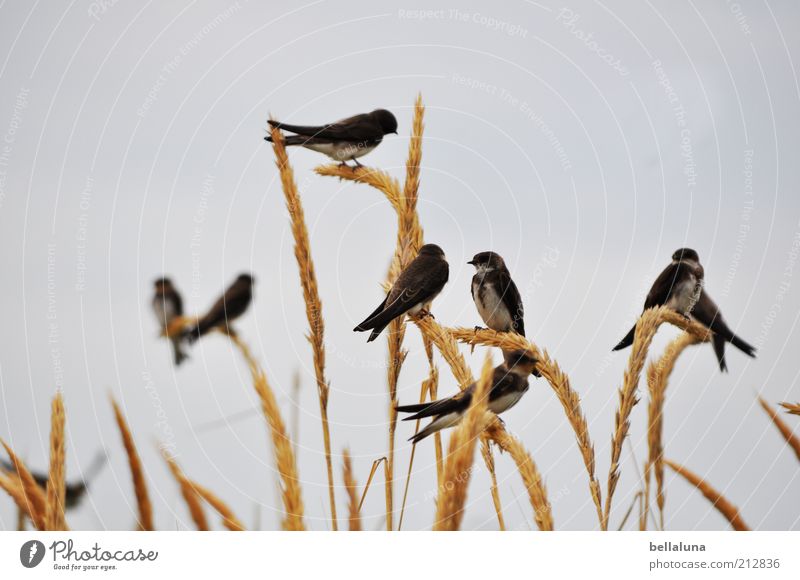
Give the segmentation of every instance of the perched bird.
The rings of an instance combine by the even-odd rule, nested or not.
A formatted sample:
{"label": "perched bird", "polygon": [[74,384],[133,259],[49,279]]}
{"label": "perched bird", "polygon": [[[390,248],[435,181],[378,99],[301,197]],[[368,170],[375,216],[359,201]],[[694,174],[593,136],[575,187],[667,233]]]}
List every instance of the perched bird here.
{"label": "perched bird", "polygon": [[[529,387],[528,376],[534,372],[537,361],[524,350],[504,352],[504,363],[496,367],[493,372],[492,384],[488,396],[488,409],[496,414],[500,414],[517,404]],[[476,387],[476,383],[472,383],[464,390],[451,397],[433,402],[408,405],[396,407],[398,412],[414,414],[402,420],[408,421],[431,417],[435,418],[430,424],[409,439],[415,443],[442,429],[457,425],[463,418],[471,403]]]}
{"label": "perched bird", "polygon": [[[353,160],[357,166],[361,166],[357,159],[372,151],[382,142],[384,134],[397,133],[397,120],[392,113],[384,109],[377,109],[369,113],[356,115],[327,125],[317,126],[308,126],[292,125],[269,120],[271,126],[296,134],[286,137],[284,142],[288,146],[298,145],[324,154],[343,165],[349,160]],[[266,136],[265,140],[272,142],[271,136]]]}
{"label": "perched bird", "polygon": [[[701,296],[703,287],[704,269],[700,264],[697,252],[688,248],[681,248],[674,252],[671,264],[664,269],[653,284],[647,296],[643,310],[664,305],[688,318]],[[615,351],[623,349],[631,345],[634,339],[635,329],[635,324],[628,333],[613,349]]]}
{"label": "perched bird", "polygon": [[712,331],[712,344],[721,372],[727,372],[727,366],[725,358],[725,345],[727,341],[749,356],[755,358],[756,349],[740,338],[728,327],[721,314],[718,307],[708,295],[704,288],[697,303],[691,313],[691,317]]}
{"label": "perched bird", "polygon": [[186,338],[192,342],[219,326],[229,332],[233,332],[230,323],[244,313],[252,302],[254,279],[250,274],[244,273],[239,275],[233,283],[228,287],[220,298],[216,301],[205,315],[199,319],[196,325],[187,329]]}
{"label": "perched bird", "polygon": [[384,300],[364,321],[353,329],[357,332],[372,330],[368,342],[373,341],[392,320],[405,314],[412,316],[430,313],[431,304],[447,282],[449,275],[449,267],[442,249],[434,244],[426,244],[421,247],[418,254],[400,274]]}
{"label": "perched bird", "polygon": [[[180,294],[176,289],[169,278],[163,277],[154,281],[155,290],[155,294],[152,300],[152,307],[164,335],[167,335],[167,330],[171,322],[177,318],[183,316],[183,302]],[[173,349],[175,365],[180,365],[188,356],[182,350],[182,338],[179,333],[169,338]]]}
{"label": "perched bird", "polygon": [[488,251],[476,254],[468,264],[474,265],[477,271],[472,280],[471,288],[472,296],[478,311],[483,321],[490,329],[500,332],[515,332],[525,337],[524,322],[524,310],[521,296],[508,270],[502,257],[494,252]]}
{"label": "perched bird", "polygon": [[[85,495],[92,480],[99,474],[107,459],[105,451],[101,451],[95,457],[92,463],[79,481],[68,482],[65,487],[65,509],[68,510],[78,506]],[[49,478],[49,473],[30,472],[38,485],[45,491]],[[0,467],[8,473],[16,474],[16,469],[13,464],[5,460],[0,460]]]}

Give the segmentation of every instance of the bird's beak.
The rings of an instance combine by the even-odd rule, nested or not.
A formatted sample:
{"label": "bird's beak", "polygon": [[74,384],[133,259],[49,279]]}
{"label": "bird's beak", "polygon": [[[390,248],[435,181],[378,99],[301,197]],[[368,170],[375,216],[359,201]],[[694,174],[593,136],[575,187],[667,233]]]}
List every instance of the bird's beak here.
{"label": "bird's beak", "polygon": [[396,131],[394,131],[393,134],[398,135],[398,132]]}
{"label": "bird's beak", "polygon": [[466,263],[470,265],[475,265],[475,261],[473,260],[469,261]]}

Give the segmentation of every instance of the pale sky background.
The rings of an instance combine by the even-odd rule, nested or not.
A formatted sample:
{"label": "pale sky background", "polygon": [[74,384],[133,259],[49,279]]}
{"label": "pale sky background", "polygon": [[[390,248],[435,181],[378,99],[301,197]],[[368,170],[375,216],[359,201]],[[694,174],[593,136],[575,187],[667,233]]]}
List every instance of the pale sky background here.
{"label": "pale sky background", "polygon": [[[0,346],[0,434],[37,469],[46,469],[50,401],[57,388],[64,388],[68,427],[68,476],[73,480],[103,446],[111,460],[69,522],[74,529],[131,529],[136,508],[127,465],[106,394],[112,392],[123,404],[145,463],[159,529],[191,528],[191,520],[154,443],[169,442],[186,472],[225,499],[250,528],[276,529],[281,507],[266,426],[258,413],[212,429],[197,428],[257,404],[247,369],[221,336],[208,336],[191,352],[192,361],[176,370],[150,310],[152,279],[167,273],[184,293],[186,310],[199,313],[242,270],[257,276],[255,305],[237,326],[266,369],[287,420],[300,409],[299,466],[309,529],[329,528],[322,443],[306,322],[288,220],[270,147],[262,140],[268,115],[292,122],[321,123],[384,106],[397,114],[400,132],[363,160],[403,178],[414,97],[421,91],[427,108],[419,211],[427,240],[445,248],[452,278],[432,309],[442,324],[471,326],[480,322],[469,295],[472,254],[491,249],[503,254],[525,298],[527,335],[560,363],[581,396],[597,455],[597,473],[605,491],[614,413],[628,352],[610,353],[638,315],[649,285],[679,246],[696,248],[706,269],[706,287],[735,331],[760,349],[756,361],[729,347],[729,374],[720,374],[710,345],[695,347],[681,357],[669,387],[665,415],[665,454],[703,475],[741,509],[745,520],[756,529],[800,529],[800,474],[796,460],[755,400],[759,392],[772,402],[799,400],[800,234],[800,93],[796,73],[799,6],[793,1],[486,3],[409,2],[399,9],[374,2],[11,2],[0,5],[0,258],[3,271]],[[361,486],[373,461],[387,453],[386,343],[350,331],[381,299],[380,284],[395,242],[395,215],[378,191],[313,175],[323,156],[299,149],[291,154],[300,185],[324,307],[331,397],[329,407],[337,484],[341,485],[341,450],[350,447]],[[531,452],[547,483],[557,529],[597,528],[582,459],[561,407],[545,380],[532,380],[532,389],[503,419]],[[668,472],[666,522],[669,529],[726,529],[728,525],[694,489]],[[635,408],[612,518],[616,528],[638,488],[646,448],[646,388]],[[418,448],[404,528],[425,529],[432,524],[436,489],[432,444]],[[526,492],[510,458],[498,456],[500,492],[509,529],[535,528]],[[497,529],[486,474],[478,456],[464,529]],[[409,326],[399,399],[414,403],[427,369],[418,331]],[[382,477],[378,475],[362,512],[368,530],[383,527]],[[398,426],[396,507],[400,502],[413,425]],[[1,497],[0,528],[11,529],[17,521],[11,499]],[[457,390],[447,366],[437,355],[443,396]],[[657,355],[678,331],[663,327],[650,354]],[[467,359],[477,374],[486,351],[480,348]],[[347,499],[341,486],[336,492],[342,525]],[[294,371],[302,373],[299,399],[291,394]]]}

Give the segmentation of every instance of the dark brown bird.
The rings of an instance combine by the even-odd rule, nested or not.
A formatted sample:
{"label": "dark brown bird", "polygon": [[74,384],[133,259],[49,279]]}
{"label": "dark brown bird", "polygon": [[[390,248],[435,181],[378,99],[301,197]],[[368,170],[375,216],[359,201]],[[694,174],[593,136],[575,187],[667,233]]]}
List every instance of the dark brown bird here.
{"label": "dark brown bird", "polygon": [[721,372],[728,372],[725,356],[725,343],[729,342],[750,357],[755,358],[756,349],[740,338],[728,327],[721,314],[718,307],[708,295],[704,289],[690,316],[713,332],[712,344]]}
{"label": "dark brown bird", "polygon": [[[169,278],[163,277],[154,281],[155,290],[155,294],[152,300],[152,307],[157,320],[161,327],[162,332],[166,335],[167,330],[171,322],[177,318],[183,316],[183,302],[180,294],[174,286]],[[182,351],[182,338],[179,333],[169,338],[173,349],[175,365],[180,365],[188,356]]]}
{"label": "dark brown bird", "polygon": [[[343,165],[350,159],[359,167],[358,158],[365,155],[380,145],[385,134],[397,133],[397,120],[392,113],[384,109],[378,109],[369,113],[356,115],[327,125],[311,126],[291,125],[272,120],[268,121],[271,126],[296,134],[285,137],[284,143],[288,146],[298,145],[324,154]],[[273,138],[269,136],[264,139],[271,142]]]}
{"label": "dark brown bird", "polygon": [[[701,296],[704,278],[704,269],[700,264],[697,252],[688,248],[681,248],[674,252],[671,264],[664,269],[653,284],[646,298],[643,311],[658,306],[665,305],[688,318]],[[633,343],[635,331],[635,324],[628,333],[612,350],[616,351],[629,347]]]}
{"label": "dark brown bird", "polygon": [[244,272],[231,284],[203,317],[199,319],[196,325],[187,329],[186,336],[189,341],[193,342],[213,329],[220,328],[229,332],[233,333],[230,323],[243,314],[247,309],[252,301],[253,293],[254,277]]}
{"label": "dark brown bird", "polygon": [[[535,372],[536,360],[524,351],[512,351],[504,354],[504,363],[496,367],[493,372],[492,384],[489,392],[488,409],[498,415],[516,405],[529,388],[528,377]],[[408,405],[396,407],[398,412],[414,414],[402,420],[407,421],[433,417],[433,421],[409,440],[415,443],[442,429],[457,425],[463,418],[471,403],[476,387],[476,383],[472,383],[464,390],[451,397],[433,402]]]}
{"label": "dark brown bird", "polygon": [[521,296],[502,257],[494,252],[488,251],[476,254],[468,263],[476,267],[476,273],[473,277],[471,287],[472,296],[480,316],[488,328],[500,332],[514,332],[525,337],[524,320],[524,309]]}
{"label": "dark brown bird", "polygon": [[392,320],[405,314],[416,316],[420,314],[430,314],[431,304],[447,282],[449,275],[449,267],[442,249],[434,244],[426,244],[420,248],[419,253],[401,273],[384,300],[364,321],[353,329],[357,332],[372,330],[368,342],[373,341]]}
{"label": "dark brown bird", "polygon": [[[88,490],[90,484],[99,473],[104,466],[107,458],[105,451],[101,451],[95,457],[92,463],[83,475],[81,480],[67,483],[65,493],[65,509],[69,510],[78,506]],[[31,474],[38,485],[45,491],[49,478],[49,474],[31,471]],[[8,473],[16,474],[16,469],[14,465],[5,460],[0,460],[0,467]]]}

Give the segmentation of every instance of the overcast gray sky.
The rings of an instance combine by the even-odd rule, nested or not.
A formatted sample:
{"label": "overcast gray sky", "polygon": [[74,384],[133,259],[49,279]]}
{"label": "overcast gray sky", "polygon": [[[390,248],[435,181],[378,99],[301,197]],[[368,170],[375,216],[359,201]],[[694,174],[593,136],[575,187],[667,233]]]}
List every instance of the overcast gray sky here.
{"label": "overcast gray sky", "polygon": [[[401,9],[372,2],[8,2],[0,5],[0,258],[3,272],[0,345],[0,434],[36,468],[46,468],[50,399],[58,387],[64,388],[68,425],[68,474],[74,478],[103,446],[112,458],[85,504],[68,518],[73,529],[130,529],[136,511],[127,466],[106,394],[111,391],[122,402],[144,458],[160,529],[191,527],[186,509],[155,447],[156,439],[170,443],[185,471],[223,497],[248,526],[276,529],[281,507],[265,424],[258,414],[209,430],[200,426],[253,407],[256,399],[246,368],[221,336],[208,336],[192,351],[189,363],[176,370],[149,308],[152,279],[168,273],[183,293],[188,312],[201,312],[241,270],[257,276],[255,305],[237,326],[266,368],[287,421],[297,407],[300,416],[299,463],[309,528],[329,527],[322,443],[306,322],[289,224],[270,147],[262,140],[268,116],[312,125],[384,106],[396,113],[400,131],[362,161],[403,177],[414,97],[421,91],[427,108],[419,211],[427,240],[443,246],[451,266],[451,280],[432,308],[441,324],[472,326],[480,322],[469,295],[472,254],[491,248],[504,256],[525,298],[527,335],[559,362],[580,394],[597,453],[598,475],[605,488],[614,413],[628,352],[610,353],[638,315],[649,285],[679,246],[696,248],[706,269],[706,287],[735,331],[760,349],[756,361],[729,347],[729,374],[720,374],[710,345],[695,346],[680,359],[668,391],[665,415],[665,454],[699,472],[740,507],[747,523],[761,529],[800,529],[800,477],[795,459],[755,401],[759,392],[772,402],[800,399],[798,387],[800,207],[800,95],[794,62],[800,57],[795,1],[470,3],[408,2]],[[329,409],[337,480],[341,486],[341,449],[350,447],[362,486],[373,460],[387,452],[386,344],[350,331],[381,299],[380,284],[395,242],[393,210],[374,189],[317,177],[311,170],[325,159],[300,149],[291,155],[301,190],[323,302],[331,393]],[[546,480],[558,529],[597,528],[581,457],[559,403],[544,380],[533,380],[530,392],[503,419],[531,452]],[[666,521],[669,529],[725,529],[728,525],[695,490],[668,473]],[[612,520],[616,526],[640,485],[638,472],[646,454],[646,393],[634,413]],[[404,528],[428,529],[434,517],[435,476],[432,445],[418,448]],[[511,529],[535,528],[524,487],[509,457],[496,459],[506,521]],[[496,529],[487,476],[479,462],[470,487],[465,529]],[[409,327],[406,343],[411,352],[400,379],[400,401],[415,401],[427,368],[418,331]],[[375,487],[363,508],[366,528],[382,527],[383,492]],[[405,473],[412,425],[398,426],[397,477]],[[11,500],[0,497],[0,529],[16,522]],[[457,391],[447,366],[438,358],[443,396]],[[652,346],[656,355],[678,331],[663,327]],[[467,359],[477,374],[485,352],[480,347]],[[301,372],[301,396],[292,396],[292,375]],[[340,516],[347,511],[342,487],[336,490]]]}

